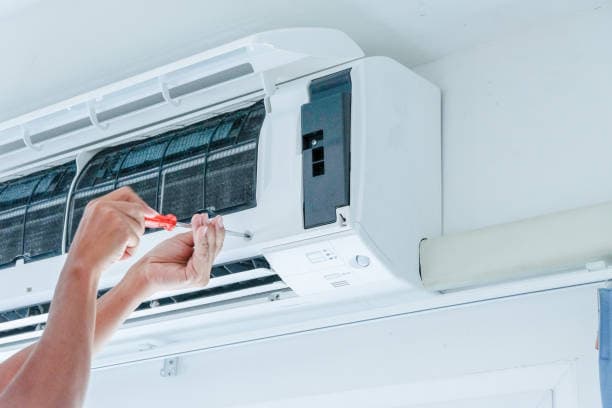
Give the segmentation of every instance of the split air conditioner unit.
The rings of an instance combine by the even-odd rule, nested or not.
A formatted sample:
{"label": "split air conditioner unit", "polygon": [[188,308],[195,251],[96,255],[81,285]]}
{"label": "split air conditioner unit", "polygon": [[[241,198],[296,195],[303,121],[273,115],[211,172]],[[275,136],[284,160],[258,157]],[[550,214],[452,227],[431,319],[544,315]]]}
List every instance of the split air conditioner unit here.
{"label": "split air conditioner unit", "polygon": [[[228,236],[207,288],[160,293],[141,305],[129,320],[155,332],[155,319],[178,319],[181,313],[242,308],[258,303],[297,297],[345,302],[389,291],[422,291],[419,273],[419,241],[440,234],[441,195],[440,152],[440,91],[391,58],[367,57],[347,35],[333,29],[281,29],[258,34],[0,123],[0,347],[14,347],[40,336],[58,276],[87,201],[128,184],[159,212],[176,214],[180,220],[188,220],[196,211],[207,210],[224,215],[227,228],[252,232],[252,240]],[[102,276],[101,293],[116,284],[131,265],[121,261]],[[167,231],[153,231],[143,237],[139,256],[172,234]]]}

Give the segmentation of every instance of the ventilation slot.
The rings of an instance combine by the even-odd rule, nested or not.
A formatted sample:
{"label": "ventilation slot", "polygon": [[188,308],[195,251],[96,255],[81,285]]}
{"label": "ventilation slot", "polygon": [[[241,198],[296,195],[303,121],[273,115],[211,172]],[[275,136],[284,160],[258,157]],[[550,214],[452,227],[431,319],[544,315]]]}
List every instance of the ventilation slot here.
{"label": "ventilation slot", "polygon": [[180,221],[187,221],[194,213],[207,209],[223,214],[254,207],[256,203],[256,184],[257,150],[259,135],[265,117],[264,104],[260,101],[246,108],[231,112],[147,139],[105,149],[92,158],[79,177],[71,199],[69,218],[68,246],[71,242],[86,205],[89,201],[122,186],[130,186],[153,208],[160,212],[175,214]]}
{"label": "ventilation slot", "polygon": [[74,162],[69,163],[0,184],[0,238],[2,242],[0,249],[0,268],[14,265],[18,259],[23,259],[26,263],[36,260],[61,254],[61,244],[63,233],[65,208],[68,192],[76,171],[76,166]]}
{"label": "ventilation slot", "polygon": [[[264,257],[256,257],[214,266],[211,272],[211,280],[208,286],[202,289],[194,289],[177,293],[170,296],[164,296],[142,303],[131,316],[128,321],[137,319],[148,318],[173,312],[202,307],[216,307],[231,302],[233,308],[239,306],[242,301],[253,301],[254,296],[263,301],[269,301],[268,295],[275,293],[292,292],[274,272]],[[0,344],[12,343],[37,337],[45,326],[51,302],[45,302],[16,309],[0,312]],[[98,292],[98,298],[106,293],[111,289],[103,289]]]}

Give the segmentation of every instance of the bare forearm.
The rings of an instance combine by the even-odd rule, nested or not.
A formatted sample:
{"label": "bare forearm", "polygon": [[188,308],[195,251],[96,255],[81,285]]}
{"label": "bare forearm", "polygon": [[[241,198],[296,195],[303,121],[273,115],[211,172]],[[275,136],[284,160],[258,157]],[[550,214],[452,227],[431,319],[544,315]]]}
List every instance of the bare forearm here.
{"label": "bare forearm", "polygon": [[2,393],[15,376],[16,374],[30,355],[37,343],[35,343],[21,350],[12,356],[1,364],[0,365],[0,396]]}
{"label": "bare forearm", "polygon": [[[76,407],[82,404],[86,390],[94,347],[97,288],[101,272],[116,261],[129,258],[138,245],[145,228],[145,216],[154,216],[158,213],[151,208],[127,186],[90,201],[86,207],[71,245],[67,260],[60,276],[52,302],[46,328],[40,340],[32,349],[12,380],[0,394],[0,406],[5,407]],[[117,323],[110,319],[102,319],[100,338],[105,339]],[[112,303],[103,306],[111,313],[117,306]],[[118,314],[123,319],[125,314]],[[26,356],[25,351],[20,357]]]}
{"label": "bare forearm", "polygon": [[[62,274],[54,299],[47,329],[38,344],[18,354],[7,366],[14,369],[21,364],[19,371],[0,398],[0,406],[76,406],[82,401],[87,383],[92,352],[101,347],[116,329],[127,317],[154,289],[169,289],[195,286],[202,287],[208,283],[213,261],[221,249],[224,237],[224,230],[221,217],[211,221],[204,215],[193,215],[192,220],[192,232],[177,235],[154,248],[145,258],[137,263],[120,284],[108,293],[99,301],[97,313],[95,300],[97,279],[87,282]],[[91,265],[108,265],[110,260],[122,258],[137,246],[139,238],[144,231],[143,210],[100,199],[95,205],[88,205],[76,237],[90,244],[77,249],[75,243],[72,247],[73,253],[88,254]],[[90,251],[98,242],[106,242],[110,252],[100,258],[106,251]],[[93,231],[103,230],[106,235],[89,242]],[[110,198],[113,194],[126,193],[120,190],[104,197]],[[90,234],[78,235],[83,229]],[[143,201],[140,206],[148,208]]]}
{"label": "bare forearm", "polygon": [[[117,285],[97,301],[94,337],[93,342],[93,353],[98,352],[110,338],[115,331],[151,292],[151,288],[139,272],[133,271],[125,276]],[[0,365],[0,396],[38,344],[31,345],[15,354]]]}
{"label": "bare forearm", "polygon": [[88,379],[93,344],[96,304],[96,290],[99,274],[94,271],[87,271],[68,266],[63,270],[55,293],[45,331],[37,345],[33,348],[21,367],[0,397],[1,406],[76,406],[82,402]]}
{"label": "bare forearm", "polygon": [[119,284],[114,287],[99,300],[97,308],[95,333],[94,340],[94,352],[98,352],[106,344],[113,334],[118,328],[151,292],[151,288],[142,276],[137,273],[128,273]]}

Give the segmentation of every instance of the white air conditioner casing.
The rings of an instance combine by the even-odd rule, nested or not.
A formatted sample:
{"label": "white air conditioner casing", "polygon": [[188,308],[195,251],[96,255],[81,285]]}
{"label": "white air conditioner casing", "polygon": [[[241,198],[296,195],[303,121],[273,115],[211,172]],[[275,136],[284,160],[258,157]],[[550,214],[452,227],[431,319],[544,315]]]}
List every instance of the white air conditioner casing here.
{"label": "white air conditioner casing", "polygon": [[[282,286],[301,299],[327,299],[344,302],[387,291],[422,292],[419,273],[419,242],[424,238],[439,236],[441,230],[440,93],[437,88],[395,61],[382,57],[364,57],[359,47],[343,34],[332,29],[305,29],[280,30],[259,34],[125,80],[0,124],[0,174],[6,180],[55,163],[76,158],[79,172],[94,154],[105,147],[156,134],[176,126],[231,111],[264,98],[267,112],[260,134],[257,157],[256,207],[224,215],[225,225],[233,230],[252,232],[251,241],[228,236],[217,262],[222,263],[264,255],[273,271],[282,279]],[[301,108],[310,101],[309,87],[313,81],[343,71],[350,72],[350,203],[337,209],[335,222],[305,229],[304,214]],[[18,261],[15,266],[0,271],[0,311],[49,301],[66,255],[56,257],[29,263]],[[104,120],[104,112],[120,112],[123,105],[143,98],[153,94],[164,99],[148,107]],[[173,89],[197,78],[219,75],[219,82],[195,91],[173,96]],[[119,281],[134,260],[116,264],[102,276],[101,287],[111,287]],[[172,234],[161,230],[144,236],[136,258]],[[52,133],[66,123],[87,121],[88,125],[57,136]],[[213,287],[233,281],[231,277],[210,280]],[[254,269],[250,276],[262,276],[267,273]],[[226,81],[222,73],[234,72]]]}

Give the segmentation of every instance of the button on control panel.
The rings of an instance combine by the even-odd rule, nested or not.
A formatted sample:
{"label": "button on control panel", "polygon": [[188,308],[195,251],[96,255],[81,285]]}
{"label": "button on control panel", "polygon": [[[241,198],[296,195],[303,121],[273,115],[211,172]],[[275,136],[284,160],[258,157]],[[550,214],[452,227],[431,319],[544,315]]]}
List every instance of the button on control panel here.
{"label": "button on control panel", "polygon": [[353,260],[354,264],[354,266],[361,268],[365,268],[369,266],[370,264],[370,259],[368,256],[362,255],[356,255]]}

